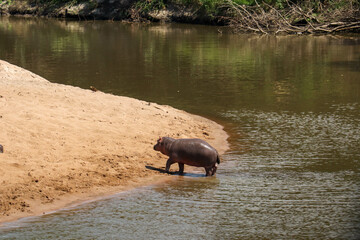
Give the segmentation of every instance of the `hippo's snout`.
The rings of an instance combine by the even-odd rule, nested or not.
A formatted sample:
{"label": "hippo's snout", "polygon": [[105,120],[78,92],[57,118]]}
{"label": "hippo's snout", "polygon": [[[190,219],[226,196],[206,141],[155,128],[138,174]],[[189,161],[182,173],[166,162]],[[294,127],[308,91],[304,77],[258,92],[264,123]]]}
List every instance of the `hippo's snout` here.
{"label": "hippo's snout", "polygon": [[160,151],[159,146],[159,144],[155,144],[157,145],[154,145],[153,149],[156,151]]}
{"label": "hippo's snout", "polygon": [[162,142],[162,138],[161,137],[156,141],[158,142],[154,145],[153,149],[156,151],[161,151]]}

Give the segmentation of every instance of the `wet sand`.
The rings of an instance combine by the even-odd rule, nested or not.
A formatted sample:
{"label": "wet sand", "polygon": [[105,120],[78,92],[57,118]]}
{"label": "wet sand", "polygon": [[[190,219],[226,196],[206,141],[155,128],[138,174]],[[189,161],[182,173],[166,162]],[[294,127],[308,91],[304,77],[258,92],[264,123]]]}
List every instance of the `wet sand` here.
{"label": "wet sand", "polygon": [[[4,153],[0,153],[0,223],[15,220],[22,217],[38,215],[80,202],[140,186],[154,184],[169,178],[169,175],[152,169],[153,168],[164,169],[167,157],[153,150],[153,146],[160,135],[178,138],[202,138],[215,147],[221,155],[228,147],[227,135],[221,126],[213,121],[166,106],[125,97],[86,90],[75,87],[52,83],[33,73],[0,60],[0,143],[4,148]],[[171,170],[178,170],[175,164]],[[186,165],[185,172],[191,170]]]}

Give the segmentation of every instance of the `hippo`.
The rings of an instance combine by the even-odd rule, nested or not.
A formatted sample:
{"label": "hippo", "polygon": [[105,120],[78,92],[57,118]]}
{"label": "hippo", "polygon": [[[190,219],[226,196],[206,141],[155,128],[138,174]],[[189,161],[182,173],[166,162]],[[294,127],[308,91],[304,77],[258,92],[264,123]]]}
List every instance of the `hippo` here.
{"label": "hippo", "polygon": [[0,153],[3,153],[3,147],[0,143]]}
{"label": "hippo", "polygon": [[217,164],[220,164],[220,160],[219,155],[215,148],[214,148],[205,141],[200,139],[175,139],[168,137],[160,137],[157,141],[157,145],[154,145],[154,150],[159,151],[163,154],[169,156],[166,165],[166,172],[169,172],[170,166],[175,163],[178,163],[180,175],[184,173],[184,164],[197,167],[204,167],[206,172],[206,176],[213,176],[216,172],[217,168]]}

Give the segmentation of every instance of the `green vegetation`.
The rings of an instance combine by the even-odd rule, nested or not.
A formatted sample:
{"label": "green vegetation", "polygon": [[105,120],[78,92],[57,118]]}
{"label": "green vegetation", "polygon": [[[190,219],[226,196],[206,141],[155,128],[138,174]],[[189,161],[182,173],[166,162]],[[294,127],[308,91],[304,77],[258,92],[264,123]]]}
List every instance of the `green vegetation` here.
{"label": "green vegetation", "polygon": [[33,4],[65,4],[69,3],[76,4],[83,2],[86,2],[86,0],[26,0],[28,3]]}
{"label": "green vegetation", "polygon": [[[352,21],[359,21],[360,19],[359,15],[360,0],[192,0],[140,0],[136,2],[137,9],[140,9],[142,13],[146,13],[163,9],[171,8],[176,5],[179,9],[187,9],[203,16],[214,18],[233,17],[238,15],[239,11],[248,11],[255,15],[262,15],[262,13],[268,13],[273,14],[277,11],[286,11],[285,15],[278,16],[290,21],[299,21],[303,20],[316,23],[331,21],[343,21],[346,19],[353,18]],[[294,19],[293,15],[304,15],[299,19]],[[239,17],[245,17],[243,14]]]}
{"label": "green vegetation", "polygon": [[141,21],[171,21],[210,24],[224,24],[231,25],[236,31],[243,32],[274,33],[284,32],[289,33],[330,33],[342,31],[360,31],[360,0],[135,0],[123,1],[117,0],[113,1],[107,0],[100,1],[94,0],[0,0],[0,13],[45,15],[56,17],[74,17],[80,19],[103,19]]}
{"label": "green vegetation", "polygon": [[153,9],[152,6],[161,6],[163,9],[166,5],[173,4],[177,4],[187,6],[201,6],[209,12],[217,12],[219,8],[223,7],[223,6],[228,4],[229,1],[239,5],[253,6],[257,5],[266,6],[269,8],[269,6],[279,9],[285,8],[289,5],[294,4],[301,6],[301,7],[310,8],[314,10],[314,12],[321,12],[326,8],[330,7],[331,10],[334,10],[342,8],[346,8],[350,6],[359,7],[360,1],[358,0],[291,0],[293,1],[287,0],[231,0],[193,0],[195,1],[187,0],[148,0],[141,0],[137,2],[144,6],[146,5],[148,10]]}

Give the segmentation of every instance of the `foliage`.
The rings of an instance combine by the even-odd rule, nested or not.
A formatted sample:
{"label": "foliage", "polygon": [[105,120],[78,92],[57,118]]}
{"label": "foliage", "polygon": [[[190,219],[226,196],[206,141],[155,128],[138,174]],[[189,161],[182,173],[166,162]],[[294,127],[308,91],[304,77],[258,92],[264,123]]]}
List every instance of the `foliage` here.
{"label": "foliage", "polygon": [[[240,25],[249,30],[263,33],[273,31],[274,26],[279,28],[274,31],[287,32],[302,33],[311,31],[316,32],[320,29],[330,32],[347,29],[357,31],[360,24],[360,0],[129,0],[130,6],[126,9],[120,9],[124,12],[124,17],[137,21],[142,21],[155,20],[152,14],[153,11],[166,10],[177,13],[180,17],[176,17],[182,21],[195,22],[201,18],[201,22]],[[37,6],[36,14],[50,14],[56,12],[55,16],[57,16],[59,7],[84,3],[88,6],[84,14],[91,14],[90,10],[92,10],[98,7],[97,0],[0,0],[0,11],[7,8],[9,12],[20,13],[28,13],[32,10],[20,10],[26,5]],[[188,14],[182,20],[181,17],[182,12]],[[108,8],[116,7],[117,4],[109,5]],[[356,23],[355,25],[348,25],[349,22]],[[339,26],[344,21],[347,25]],[[298,27],[306,26],[305,30]],[[105,0],[110,4],[111,0]],[[320,23],[322,26],[315,26]],[[328,29],[329,25],[332,29]]]}
{"label": "foliage", "polygon": [[[325,9],[330,9],[334,10],[351,6],[355,6],[359,7],[360,0],[231,0],[235,5],[256,6],[261,6],[265,10],[269,10],[272,8],[278,9],[282,9],[287,8],[290,4],[295,4],[305,9],[311,9],[315,13],[321,12]],[[144,12],[155,10],[165,9],[168,5],[175,4],[200,10],[204,13],[211,15],[216,15],[221,13],[223,8],[230,1],[226,0],[139,0],[136,4],[137,8],[142,10]],[[62,1],[60,0],[51,0],[54,1]]]}
{"label": "foliage", "polygon": [[14,0],[0,0],[0,5],[6,4],[7,5],[11,5],[13,1]]}
{"label": "foliage", "polygon": [[160,10],[165,8],[166,6],[165,1],[163,0],[144,0],[146,1],[140,0],[142,1],[137,1],[136,5],[135,3],[135,8],[141,11],[142,12],[147,12],[155,10]]}
{"label": "foliage", "polygon": [[47,4],[51,5],[58,4],[77,4],[83,2],[93,2],[90,0],[91,1],[87,0],[28,0],[26,1],[30,4]]}

